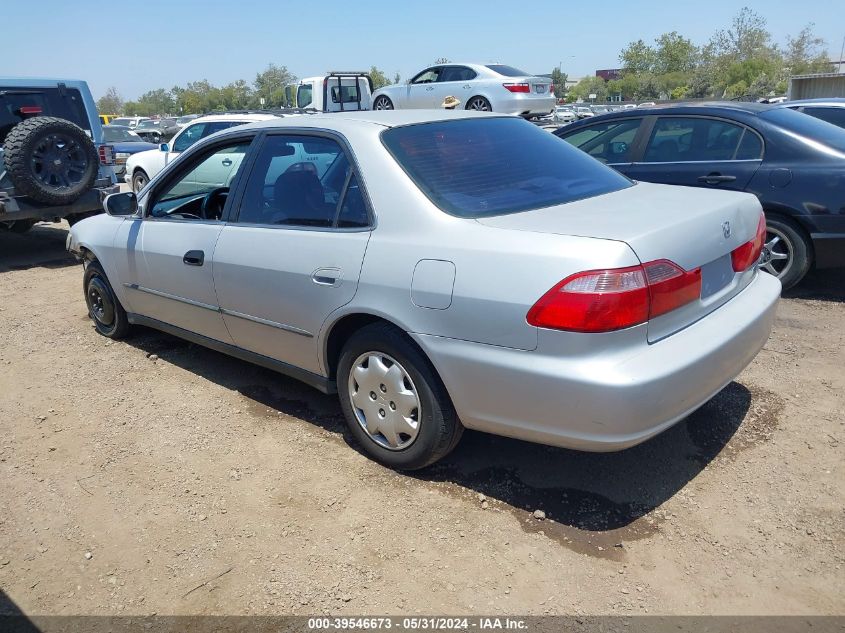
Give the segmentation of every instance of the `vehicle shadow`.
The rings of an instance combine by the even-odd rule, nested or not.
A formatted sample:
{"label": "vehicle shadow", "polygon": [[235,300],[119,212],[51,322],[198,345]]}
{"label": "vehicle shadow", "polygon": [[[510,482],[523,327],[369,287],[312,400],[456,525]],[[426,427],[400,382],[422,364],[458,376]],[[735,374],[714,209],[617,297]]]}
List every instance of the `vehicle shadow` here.
{"label": "vehicle shadow", "polygon": [[0,631],[4,631],[4,633],[39,633],[40,629],[33,623],[11,598],[0,588]]}
{"label": "vehicle shadow", "polygon": [[68,230],[67,223],[57,224],[41,223],[36,225],[25,234],[17,234],[4,229],[0,229],[0,273],[15,270],[24,270],[37,267],[54,269],[73,265],[77,263],[74,257],[64,249]]}
{"label": "vehicle shadow", "polygon": [[803,280],[795,287],[783,292],[782,297],[793,299],[818,300],[845,303],[845,269],[825,269],[823,270],[811,270]]}
{"label": "vehicle shadow", "polygon": [[[708,403],[680,423],[644,444],[617,453],[588,453],[544,446],[467,430],[455,451],[441,462],[423,470],[396,476],[413,478],[478,503],[496,504],[520,517],[524,529],[542,530],[548,535],[558,529],[560,540],[573,541],[573,529],[587,538],[593,548],[603,549],[595,543],[642,537],[651,531],[653,526],[637,521],[672,497],[719,455],[745,420],[754,397],[756,410],[765,396],[754,395],[744,386],[734,381]],[[328,396],[279,374],[152,330],[140,329],[127,343],[245,396],[247,411],[279,424],[280,412],[324,428],[359,451],[347,429],[336,396]],[[534,510],[543,510],[546,519],[532,522]],[[588,538],[606,532],[606,539]]]}

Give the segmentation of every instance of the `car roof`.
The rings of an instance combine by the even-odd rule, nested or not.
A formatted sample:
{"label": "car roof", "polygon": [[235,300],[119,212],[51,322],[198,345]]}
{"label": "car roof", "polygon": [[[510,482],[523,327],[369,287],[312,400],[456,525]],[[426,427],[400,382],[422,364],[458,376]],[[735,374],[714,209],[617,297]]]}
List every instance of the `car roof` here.
{"label": "car roof", "polygon": [[743,113],[755,116],[760,113],[780,106],[776,104],[764,104],[753,102],[712,101],[708,102],[690,102],[658,104],[653,106],[640,106],[614,111],[612,116],[640,116],[652,114],[683,113],[692,114]]}
{"label": "car roof", "polygon": [[272,114],[248,113],[220,113],[218,114],[203,115],[193,119],[190,123],[205,122],[238,121],[255,122],[279,119],[280,116]]}
{"label": "car roof", "polygon": [[266,128],[283,127],[331,127],[335,125],[344,125],[348,123],[380,126],[389,128],[415,124],[453,120],[458,119],[510,117],[509,115],[463,110],[431,109],[408,109],[406,110],[376,110],[329,113],[323,113],[315,115],[292,115],[281,118],[273,116],[270,120],[264,120],[254,123],[248,127]]}
{"label": "car roof", "polygon": [[772,104],[781,107],[788,107],[786,108],[808,105],[821,105],[837,107],[845,107],[845,98],[814,98],[812,99],[808,99],[788,101],[777,104]]}

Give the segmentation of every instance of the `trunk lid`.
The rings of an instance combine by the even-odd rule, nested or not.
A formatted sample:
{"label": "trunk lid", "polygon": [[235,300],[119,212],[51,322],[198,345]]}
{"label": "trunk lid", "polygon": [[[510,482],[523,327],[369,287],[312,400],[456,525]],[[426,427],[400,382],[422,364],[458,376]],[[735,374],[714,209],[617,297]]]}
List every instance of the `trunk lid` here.
{"label": "trunk lid", "polygon": [[479,219],[482,224],[503,229],[589,237],[627,242],[642,263],[663,259],[670,260],[688,271],[700,268],[702,275],[702,290],[698,300],[651,320],[648,325],[648,340],[653,342],[680,330],[716,309],[738,293],[750,282],[755,269],[736,274],[732,268],[731,251],[754,238],[761,210],[760,202],[753,195],[734,192],[642,183],[638,183],[633,187],[596,197],[537,210]]}

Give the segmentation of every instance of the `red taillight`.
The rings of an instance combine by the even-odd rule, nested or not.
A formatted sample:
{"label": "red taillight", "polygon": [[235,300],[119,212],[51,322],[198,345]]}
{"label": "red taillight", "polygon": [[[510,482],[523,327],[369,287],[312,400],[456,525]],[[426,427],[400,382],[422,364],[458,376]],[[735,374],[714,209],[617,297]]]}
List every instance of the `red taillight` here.
{"label": "red taillight", "polygon": [[506,83],[502,85],[509,91],[513,93],[530,93],[530,85],[527,83]]}
{"label": "red taillight", "polygon": [[23,106],[19,108],[20,115],[38,115],[42,113],[42,108],[39,106]]}
{"label": "red taillight", "polygon": [[114,150],[113,146],[109,145],[99,145],[98,152],[99,160],[102,165],[109,166],[114,164]]}
{"label": "red taillight", "polygon": [[751,240],[734,249],[731,253],[732,264],[734,272],[742,272],[749,269],[760,257],[765,240],[766,234],[766,226],[765,217],[762,212],[759,219],[755,237]]}
{"label": "red taillight", "polygon": [[526,318],[529,324],[539,327],[580,332],[605,332],[631,327],[687,304],[700,296],[701,286],[700,268],[688,272],[668,260],[659,260],[638,266],[615,269],[588,271],[569,276],[550,290],[531,308]]}

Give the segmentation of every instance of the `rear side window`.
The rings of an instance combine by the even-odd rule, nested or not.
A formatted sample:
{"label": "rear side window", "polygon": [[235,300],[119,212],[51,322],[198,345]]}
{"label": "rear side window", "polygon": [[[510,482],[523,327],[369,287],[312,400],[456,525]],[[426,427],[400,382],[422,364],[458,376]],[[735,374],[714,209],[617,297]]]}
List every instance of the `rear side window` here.
{"label": "rear side window", "polygon": [[[656,122],[646,149],[644,157],[644,162],[703,162],[736,160],[740,144],[744,139],[746,128],[729,122],[715,119],[688,117],[661,117]],[[749,133],[754,139],[749,138],[742,150],[745,158],[760,158],[762,148],[755,134]]]}
{"label": "rear side window", "polygon": [[10,130],[16,125],[26,119],[36,116],[50,116],[65,119],[74,123],[84,130],[91,132],[91,128],[80,93],[75,89],[65,89],[61,91],[57,88],[6,88],[0,87],[0,144],[4,141]]}
{"label": "rear side window", "polygon": [[331,98],[333,103],[357,103],[360,99],[357,85],[347,85],[335,86],[337,85],[331,87]]}
{"label": "rear side window", "polygon": [[822,145],[845,153],[845,130],[813,116],[794,111],[788,108],[773,108],[760,113],[759,118],[785,129],[796,140],[805,140],[814,145]]}
{"label": "rear side window", "polygon": [[437,82],[467,81],[475,79],[478,73],[467,67],[459,66],[445,67],[440,74]]}
{"label": "rear side window", "polygon": [[503,118],[463,119],[398,127],[384,131],[381,136],[384,145],[415,183],[435,205],[450,214],[468,218],[488,217],[556,205],[620,190],[632,185],[628,179],[542,129],[521,119]]}
{"label": "rear side window", "polygon": [[508,77],[514,77],[529,76],[530,74],[522,70],[510,66],[497,64],[494,64],[485,66],[489,69],[501,75]]}
{"label": "rear side window", "polygon": [[817,118],[845,129],[845,107],[804,107],[803,112]]}

